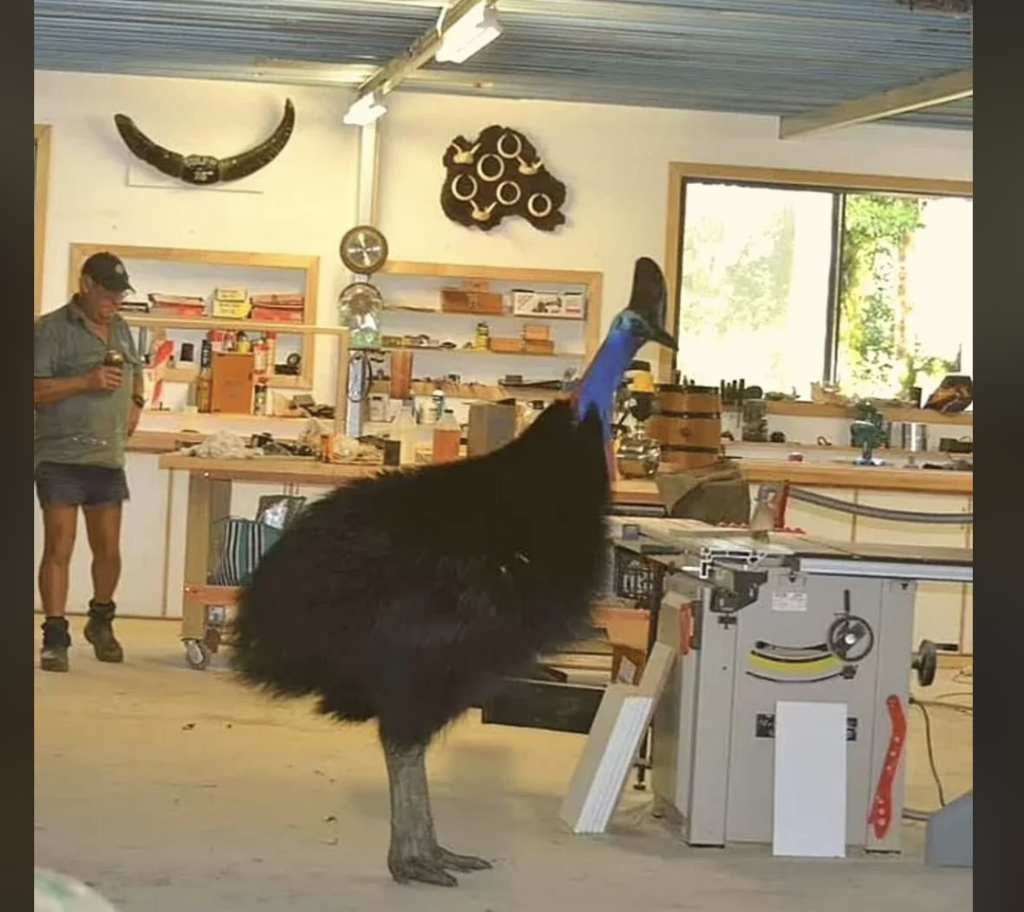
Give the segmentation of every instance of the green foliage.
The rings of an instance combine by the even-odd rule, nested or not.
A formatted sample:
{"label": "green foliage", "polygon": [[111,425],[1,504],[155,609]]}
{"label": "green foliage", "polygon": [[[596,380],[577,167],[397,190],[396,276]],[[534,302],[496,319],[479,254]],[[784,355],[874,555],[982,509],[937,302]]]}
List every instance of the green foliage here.
{"label": "green foliage", "polygon": [[905,384],[908,372],[905,368],[899,377],[893,376],[907,357],[904,328],[907,305],[904,292],[906,255],[914,234],[922,226],[921,217],[925,201],[919,198],[878,194],[849,194],[845,196],[844,227],[840,257],[840,337],[841,365],[849,374],[844,385],[875,393]]}
{"label": "green foliage", "polygon": [[724,219],[708,215],[687,225],[684,238],[683,270],[683,291],[686,304],[679,315],[683,333],[711,329],[722,336],[737,326],[756,330],[772,326],[785,316],[791,286],[795,221],[792,207],[786,206],[777,212],[767,230],[746,240],[737,256],[723,257],[721,252],[725,245],[726,227]]}

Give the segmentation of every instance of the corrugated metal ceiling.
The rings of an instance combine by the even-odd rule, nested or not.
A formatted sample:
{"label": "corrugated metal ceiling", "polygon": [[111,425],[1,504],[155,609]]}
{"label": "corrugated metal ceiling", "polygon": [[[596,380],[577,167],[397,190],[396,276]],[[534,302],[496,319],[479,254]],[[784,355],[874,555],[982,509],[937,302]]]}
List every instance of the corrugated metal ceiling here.
{"label": "corrugated metal ceiling", "polygon": [[[908,84],[973,65],[968,20],[886,0],[498,0],[504,34],[462,66],[430,64],[403,85],[403,90],[562,100],[773,115],[799,113]],[[35,65],[37,69],[276,82],[290,84],[353,86],[398,54],[435,23],[441,1],[405,0],[35,0]],[[971,99],[896,118],[892,122],[972,130],[973,105]]]}

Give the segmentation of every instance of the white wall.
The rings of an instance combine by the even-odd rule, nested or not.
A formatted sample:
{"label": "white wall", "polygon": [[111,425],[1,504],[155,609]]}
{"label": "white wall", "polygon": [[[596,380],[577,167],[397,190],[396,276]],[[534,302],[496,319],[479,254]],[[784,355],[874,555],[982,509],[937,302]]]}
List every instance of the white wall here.
{"label": "white wall", "polygon": [[[336,324],[335,301],[346,275],[336,248],[354,213],[358,133],[340,125],[347,103],[345,93],[280,86],[105,76],[37,71],[35,75],[35,122],[53,125],[42,308],[45,312],[64,303],[67,288],[69,244],[98,243],[320,255],[319,320]],[[149,169],[128,153],[113,124],[114,113],[128,114],[151,139],[176,151],[227,156],[245,150],[265,139],[281,119],[285,97],[296,104],[296,128],[289,144],[273,164],[245,182],[260,192],[175,185],[155,174],[150,186],[139,186]],[[318,389],[325,401],[333,401],[333,342],[326,337],[317,343]]]}
{"label": "white wall", "polygon": [[[605,274],[605,320],[624,302],[635,256],[664,257],[669,161],[685,161],[962,179],[973,177],[972,133],[870,125],[786,142],[777,140],[774,118],[574,104],[408,94],[391,95],[382,125],[379,221],[396,259],[602,270]],[[340,123],[350,97],[348,90],[36,71],[35,121],[54,125],[44,285],[44,310],[61,303],[66,288],[68,244],[77,241],[321,254],[322,260],[321,319],[333,321],[334,301],[344,275],[336,251],[339,236],[354,223],[357,131]],[[568,185],[567,225],[549,236],[516,219],[487,234],[449,222],[440,210],[441,156],[456,134],[472,135],[494,122],[522,129],[539,149],[551,171]],[[281,158],[259,175],[262,193],[129,186],[125,178],[130,158],[112,124],[113,113],[128,113],[150,137],[176,150],[230,155],[262,139],[278,121],[285,96],[296,101],[298,126]]]}
{"label": "white wall", "polygon": [[[609,320],[628,295],[634,257],[647,255],[662,261],[665,249],[669,162],[697,162],[969,180],[973,174],[972,134],[876,125],[784,142],[778,140],[775,118],[545,102],[492,101],[452,96],[399,95],[390,96],[383,131],[379,220],[397,259],[600,270],[605,273],[605,320]],[[449,142],[460,133],[470,137],[494,122],[520,129],[534,142],[552,173],[568,185],[567,224],[552,236],[537,231],[521,220],[511,220],[488,234],[447,221],[440,210],[441,157]]]}

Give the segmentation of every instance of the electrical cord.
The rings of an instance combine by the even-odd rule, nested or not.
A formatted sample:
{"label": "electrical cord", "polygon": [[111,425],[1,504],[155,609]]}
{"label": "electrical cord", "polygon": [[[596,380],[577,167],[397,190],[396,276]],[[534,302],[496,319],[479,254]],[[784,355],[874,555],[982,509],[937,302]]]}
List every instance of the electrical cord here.
{"label": "electrical cord", "polygon": [[921,711],[924,723],[927,757],[930,769],[937,791],[940,807],[946,807],[945,791],[936,765],[930,715],[927,707],[918,699],[911,697],[909,701]]}
{"label": "electrical cord", "polygon": [[[950,697],[967,696],[973,697],[973,692],[963,691],[943,695],[933,700],[920,700],[911,696],[909,702],[917,707],[921,711],[924,724],[927,756],[930,769],[938,794],[940,809],[947,806],[944,787],[938,771],[935,759],[930,715],[927,707],[938,707],[973,716],[973,706],[946,702]],[[904,819],[922,822],[927,822],[935,812],[918,809],[905,808],[903,812]]]}

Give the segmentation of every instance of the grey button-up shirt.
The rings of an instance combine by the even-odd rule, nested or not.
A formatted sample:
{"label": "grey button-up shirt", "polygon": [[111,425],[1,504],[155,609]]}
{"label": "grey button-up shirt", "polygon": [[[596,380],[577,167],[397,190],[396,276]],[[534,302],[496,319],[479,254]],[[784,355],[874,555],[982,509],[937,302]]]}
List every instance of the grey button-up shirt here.
{"label": "grey button-up shirt", "polygon": [[35,435],[35,465],[44,462],[104,466],[115,468],[124,467],[134,376],[142,366],[129,326],[121,317],[115,316],[110,326],[109,339],[104,341],[89,329],[73,298],[68,304],[41,317],[35,324],[34,349],[34,376],[38,379],[62,378],[86,374],[103,361],[109,348],[120,351],[124,358],[124,378],[120,387],[112,391],[90,391],[66,397],[58,401],[36,406]]}

